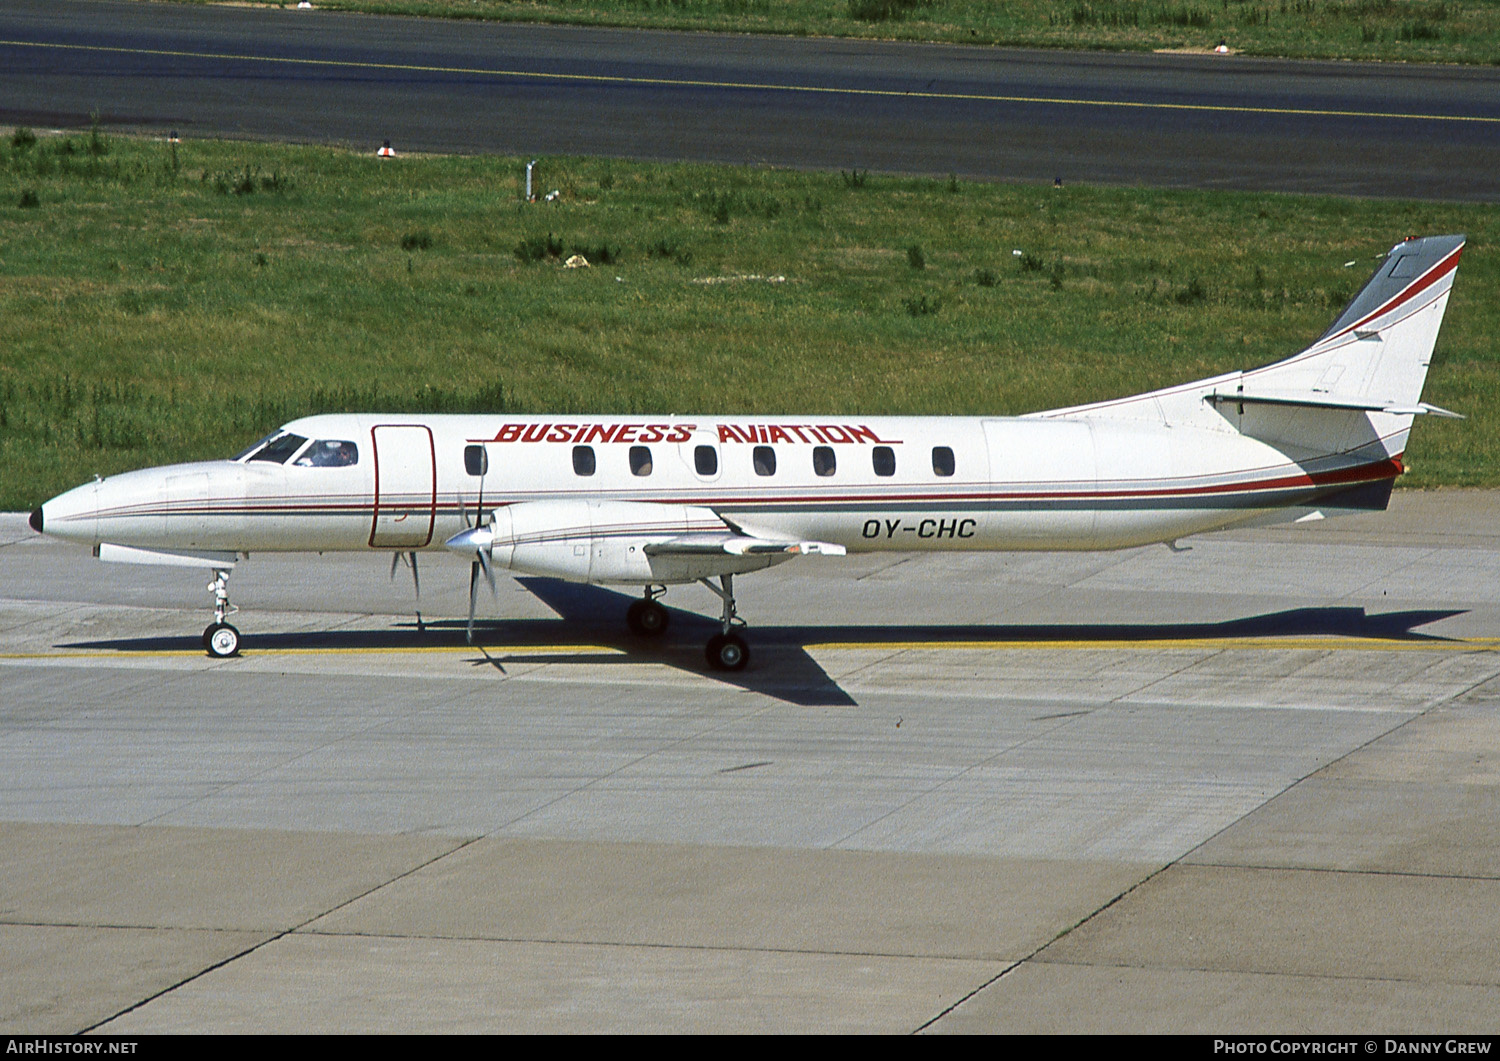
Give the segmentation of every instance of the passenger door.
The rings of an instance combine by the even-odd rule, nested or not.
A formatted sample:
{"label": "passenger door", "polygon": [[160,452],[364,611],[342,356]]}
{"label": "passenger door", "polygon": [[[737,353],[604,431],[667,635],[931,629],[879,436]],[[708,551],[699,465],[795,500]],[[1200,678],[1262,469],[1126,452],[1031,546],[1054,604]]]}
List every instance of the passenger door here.
{"label": "passenger door", "polygon": [[436,487],[435,452],[431,430],[424,425],[379,425],[372,429],[372,450],[374,458],[374,512],[369,543],[374,548],[422,548],[431,542],[435,519]]}

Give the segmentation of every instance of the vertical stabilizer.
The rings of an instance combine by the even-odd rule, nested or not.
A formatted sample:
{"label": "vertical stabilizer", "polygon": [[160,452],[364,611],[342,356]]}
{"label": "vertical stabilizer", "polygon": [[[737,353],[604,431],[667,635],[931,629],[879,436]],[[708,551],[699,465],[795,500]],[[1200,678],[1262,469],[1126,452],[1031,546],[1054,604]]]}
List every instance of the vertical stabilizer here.
{"label": "vertical stabilizer", "polygon": [[1393,413],[1421,411],[1421,394],[1465,237],[1454,235],[1414,239],[1395,245],[1372,277],[1319,340],[1301,354],[1282,362],[1244,373],[1241,377],[1245,393],[1346,405]]}
{"label": "vertical stabilizer", "polygon": [[1446,412],[1421,402],[1422,391],[1466,236],[1449,235],[1410,239],[1394,246],[1362,289],[1316,342],[1300,353],[1271,365],[1123,398],[1037,414],[1041,416],[1131,420],[1232,431],[1270,443],[1298,460],[1343,454],[1355,460],[1399,458],[1415,414]]}

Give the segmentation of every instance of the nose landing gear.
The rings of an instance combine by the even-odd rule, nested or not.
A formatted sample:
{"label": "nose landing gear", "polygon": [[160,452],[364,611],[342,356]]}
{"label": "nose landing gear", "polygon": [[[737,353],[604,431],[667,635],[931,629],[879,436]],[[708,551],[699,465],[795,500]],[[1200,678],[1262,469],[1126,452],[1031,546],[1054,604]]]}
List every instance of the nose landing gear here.
{"label": "nose landing gear", "polygon": [[204,647],[210,656],[217,658],[228,658],[239,654],[240,634],[237,628],[225,621],[227,616],[239,610],[229,604],[228,587],[229,569],[216,569],[214,581],[206,587],[215,594],[214,622],[205,629],[202,639]]}
{"label": "nose landing gear", "polygon": [[657,637],[664,634],[669,623],[669,614],[664,606],[656,599],[665,593],[665,587],[651,586],[647,585],[643,599],[635,602],[628,608],[626,618],[629,629],[638,636],[649,637]]}

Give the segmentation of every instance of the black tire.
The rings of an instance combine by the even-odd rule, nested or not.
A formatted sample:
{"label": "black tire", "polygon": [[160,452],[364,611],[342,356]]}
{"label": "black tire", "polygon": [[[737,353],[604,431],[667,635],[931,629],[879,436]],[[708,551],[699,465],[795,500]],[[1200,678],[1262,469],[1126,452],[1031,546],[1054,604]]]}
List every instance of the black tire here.
{"label": "black tire", "polygon": [[750,652],[747,644],[735,634],[720,634],[711,638],[707,645],[705,654],[709,664],[713,669],[734,672],[743,670],[749,662]]}
{"label": "black tire", "polygon": [[206,629],[204,635],[205,646],[209,655],[215,658],[229,658],[239,655],[240,633],[234,626],[226,623],[215,623]]}
{"label": "black tire", "polygon": [[669,614],[665,607],[653,600],[638,600],[631,605],[627,612],[627,623],[631,631],[640,637],[658,637],[664,634],[669,624]]}

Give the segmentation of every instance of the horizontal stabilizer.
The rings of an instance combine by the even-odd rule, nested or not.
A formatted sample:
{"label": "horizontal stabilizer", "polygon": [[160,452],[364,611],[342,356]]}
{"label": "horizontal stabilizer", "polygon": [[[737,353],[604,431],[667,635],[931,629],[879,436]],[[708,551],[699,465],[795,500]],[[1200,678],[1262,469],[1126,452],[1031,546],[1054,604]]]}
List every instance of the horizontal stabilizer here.
{"label": "horizontal stabilizer", "polygon": [[1214,404],[1260,404],[1294,406],[1312,408],[1361,410],[1401,415],[1421,415],[1428,414],[1451,418],[1464,419],[1464,415],[1423,402],[1413,404],[1310,392],[1304,393],[1286,393],[1217,391],[1206,394],[1204,399]]}

